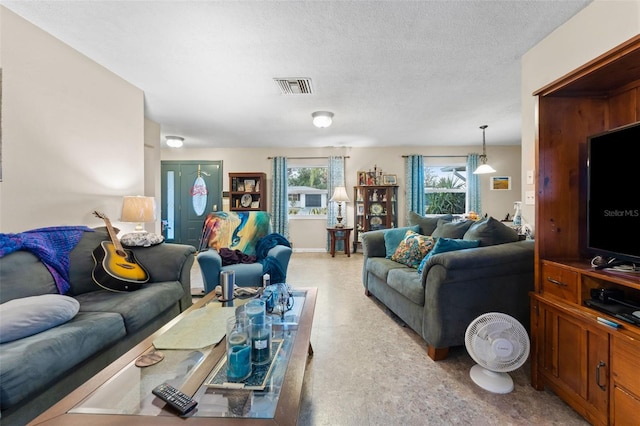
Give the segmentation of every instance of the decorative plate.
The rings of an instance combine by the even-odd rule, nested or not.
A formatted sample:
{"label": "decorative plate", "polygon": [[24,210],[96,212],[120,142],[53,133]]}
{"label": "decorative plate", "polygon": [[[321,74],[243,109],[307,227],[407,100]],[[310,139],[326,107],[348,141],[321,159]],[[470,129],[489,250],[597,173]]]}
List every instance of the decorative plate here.
{"label": "decorative plate", "polygon": [[382,219],[379,217],[375,216],[370,219],[370,223],[372,226],[381,225],[382,223]]}
{"label": "decorative plate", "polygon": [[381,204],[375,203],[370,206],[370,210],[371,214],[376,215],[381,215],[383,212],[383,207]]}
{"label": "decorative plate", "polygon": [[244,194],[241,198],[241,206],[247,208],[251,206],[252,200],[252,196],[249,194]]}

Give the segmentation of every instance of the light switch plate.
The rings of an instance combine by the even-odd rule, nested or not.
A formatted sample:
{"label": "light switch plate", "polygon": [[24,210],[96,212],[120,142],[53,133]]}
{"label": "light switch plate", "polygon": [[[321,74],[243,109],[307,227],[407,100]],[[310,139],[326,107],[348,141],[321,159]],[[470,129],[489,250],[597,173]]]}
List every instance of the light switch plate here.
{"label": "light switch plate", "polygon": [[532,170],[527,170],[526,177],[526,183],[529,184],[534,184],[534,171]]}
{"label": "light switch plate", "polygon": [[525,204],[528,205],[534,205],[535,203],[535,191],[526,191],[525,194]]}

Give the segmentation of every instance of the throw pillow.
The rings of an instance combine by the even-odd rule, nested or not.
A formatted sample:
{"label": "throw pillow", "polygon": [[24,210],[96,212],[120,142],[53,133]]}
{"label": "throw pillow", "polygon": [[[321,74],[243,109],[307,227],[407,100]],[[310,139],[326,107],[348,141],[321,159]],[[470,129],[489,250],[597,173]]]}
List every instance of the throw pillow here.
{"label": "throw pillow", "polygon": [[431,217],[422,216],[412,211],[409,214],[409,225],[418,225],[420,228],[419,232],[423,235],[432,235],[438,224],[438,220],[442,220],[450,222],[453,220],[453,215],[449,214],[445,215],[439,215]]}
{"label": "throw pillow", "polygon": [[433,247],[435,242],[433,238],[434,237],[422,235],[410,230],[407,230],[404,239],[401,241],[391,259],[392,260],[413,268],[417,268],[421,261]]}
{"label": "throw pillow", "polygon": [[136,247],[148,247],[162,243],[164,241],[164,237],[158,234],[145,232],[135,232],[123,235],[121,239],[121,243],[125,246]]}
{"label": "throw pillow", "polygon": [[44,331],[69,321],[78,313],[80,305],[76,299],[68,296],[53,294],[46,294],[42,295],[26,297],[10,300],[0,305],[0,339],[0,343],[6,343]]}
{"label": "throw pillow", "polygon": [[441,253],[469,248],[474,248],[479,246],[479,241],[475,240],[452,239],[452,238],[441,237],[437,239],[435,246],[433,248],[425,257],[421,262],[418,268],[418,273],[422,273],[423,269],[424,269],[429,258],[436,254]]}
{"label": "throw pillow", "polygon": [[480,246],[487,246],[519,241],[518,235],[516,231],[497,220],[492,217],[487,218],[474,223],[464,235],[462,239],[469,240],[480,240]]}
{"label": "throw pillow", "polygon": [[431,235],[435,238],[443,238],[461,239],[469,228],[474,222],[469,220],[458,222],[454,222],[446,221],[442,220],[438,220],[438,224],[436,228]]}
{"label": "throw pillow", "polygon": [[419,232],[419,225],[413,225],[415,226],[398,228],[388,229],[384,231],[384,237],[386,253],[386,258],[390,260],[397,248],[400,243],[404,238],[407,230],[413,231],[417,233]]}

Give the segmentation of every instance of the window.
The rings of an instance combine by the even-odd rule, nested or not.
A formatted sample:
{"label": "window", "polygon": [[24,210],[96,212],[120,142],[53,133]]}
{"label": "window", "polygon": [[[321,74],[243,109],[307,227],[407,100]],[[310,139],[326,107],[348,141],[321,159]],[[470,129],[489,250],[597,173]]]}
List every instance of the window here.
{"label": "window", "polygon": [[307,166],[303,167],[288,167],[288,186],[289,218],[298,218],[319,217],[326,216],[327,212],[328,193],[327,189],[328,179],[328,166]]}
{"label": "window", "polygon": [[322,202],[322,195],[320,194],[306,194],[305,199],[305,207],[323,207]]}
{"label": "window", "polygon": [[466,164],[457,164],[433,165],[429,164],[424,166],[425,178],[425,210],[426,214],[464,214],[466,211],[467,197],[467,179]]}

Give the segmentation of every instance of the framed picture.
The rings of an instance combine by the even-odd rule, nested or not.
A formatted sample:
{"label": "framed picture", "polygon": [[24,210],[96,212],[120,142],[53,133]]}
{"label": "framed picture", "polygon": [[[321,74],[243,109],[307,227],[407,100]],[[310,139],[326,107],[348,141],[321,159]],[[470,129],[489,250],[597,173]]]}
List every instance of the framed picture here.
{"label": "framed picture", "polygon": [[245,190],[244,183],[238,183],[237,186],[236,190],[239,192],[244,192]]}
{"label": "framed picture", "polygon": [[256,183],[254,179],[245,179],[244,182],[244,188],[245,192],[254,192],[255,186]]}
{"label": "framed picture", "polygon": [[367,185],[367,172],[365,171],[358,171],[357,174],[357,184],[358,186],[362,186]]}
{"label": "framed picture", "polygon": [[364,215],[364,204],[357,204],[357,215]]}
{"label": "framed picture", "polygon": [[397,176],[394,174],[391,174],[387,175],[383,175],[382,181],[383,185],[396,185],[397,183]]}
{"label": "framed picture", "polygon": [[509,176],[495,176],[490,179],[491,185],[490,189],[493,190],[511,190],[511,177]]}

